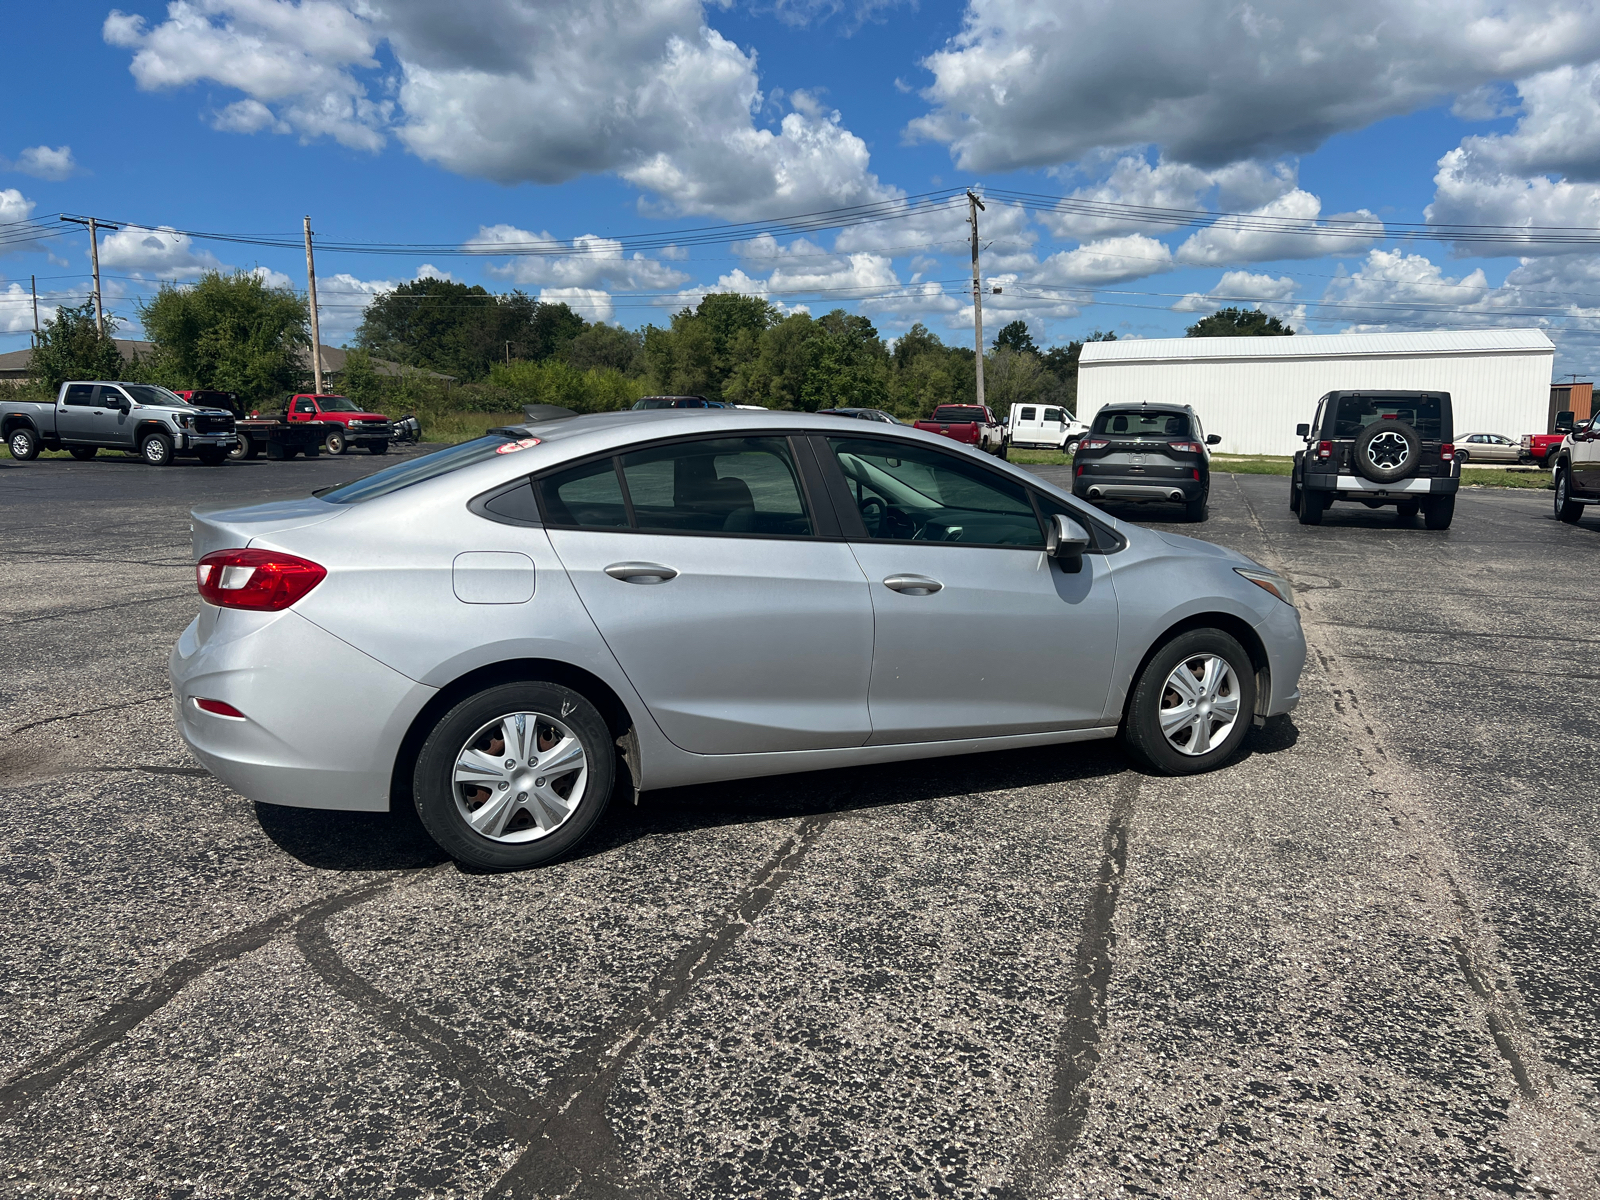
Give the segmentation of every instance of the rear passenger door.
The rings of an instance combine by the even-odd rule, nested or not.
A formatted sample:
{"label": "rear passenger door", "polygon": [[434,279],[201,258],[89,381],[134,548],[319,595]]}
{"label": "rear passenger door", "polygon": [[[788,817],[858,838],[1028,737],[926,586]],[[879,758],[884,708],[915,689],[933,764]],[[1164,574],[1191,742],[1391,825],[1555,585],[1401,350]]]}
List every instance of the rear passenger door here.
{"label": "rear passenger door", "polygon": [[832,523],[832,508],[818,508],[805,484],[800,454],[811,452],[782,435],[687,439],[581,463],[538,478],[537,493],[550,540],[602,635],[666,736],[682,749],[709,755],[862,746],[871,732],[867,697],[872,659],[873,617],[866,579]]}
{"label": "rear passenger door", "polygon": [[80,444],[92,443],[94,435],[94,402],[97,385],[88,383],[75,383],[68,385],[60,403],[56,406],[56,432],[62,441]]}

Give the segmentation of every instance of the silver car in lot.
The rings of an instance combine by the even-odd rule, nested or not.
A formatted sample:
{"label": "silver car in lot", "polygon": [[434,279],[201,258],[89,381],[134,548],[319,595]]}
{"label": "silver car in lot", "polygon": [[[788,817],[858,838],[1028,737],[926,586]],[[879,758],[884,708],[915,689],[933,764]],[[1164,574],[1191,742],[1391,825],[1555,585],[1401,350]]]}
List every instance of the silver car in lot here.
{"label": "silver car in lot", "polygon": [[202,763],[245,797],[271,804],[375,812],[410,803],[445,851],[480,870],[533,866],[567,853],[592,829],[613,793],[971,752],[1120,738],[1145,768],[1174,775],[1219,767],[1237,753],[1252,726],[1295,706],[1305,646],[1289,582],[1242,555],[1212,544],[1123,524],[1020,469],[913,429],[780,412],[665,411],[586,415],[499,430],[303,499],[194,514],[194,544],[202,608],[170,656],[177,724]]}

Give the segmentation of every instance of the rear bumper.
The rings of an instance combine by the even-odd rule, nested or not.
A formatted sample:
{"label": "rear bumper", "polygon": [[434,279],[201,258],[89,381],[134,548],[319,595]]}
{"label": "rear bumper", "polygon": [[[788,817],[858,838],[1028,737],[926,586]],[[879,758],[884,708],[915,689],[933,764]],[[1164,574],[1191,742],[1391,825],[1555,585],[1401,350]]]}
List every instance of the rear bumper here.
{"label": "rear bumper", "polygon": [[1146,477],[1090,476],[1081,475],[1074,478],[1073,493],[1076,497],[1092,501],[1107,500],[1142,502],[1192,502],[1200,499],[1206,492],[1206,480],[1176,479],[1165,481],[1153,481]]}
{"label": "rear bumper", "polygon": [[1376,483],[1362,476],[1325,473],[1306,472],[1303,486],[1310,490],[1335,491],[1342,494],[1363,499],[1381,499],[1457,493],[1460,479],[1455,475],[1439,478],[1425,478],[1415,477],[1386,484]]}

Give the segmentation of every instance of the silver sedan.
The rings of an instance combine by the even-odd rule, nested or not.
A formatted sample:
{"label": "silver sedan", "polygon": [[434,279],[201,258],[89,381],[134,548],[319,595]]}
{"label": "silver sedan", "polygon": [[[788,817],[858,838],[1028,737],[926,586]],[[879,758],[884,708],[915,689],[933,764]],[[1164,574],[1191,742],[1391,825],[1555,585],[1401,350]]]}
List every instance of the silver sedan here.
{"label": "silver sedan", "polygon": [[592,829],[614,793],[917,758],[1115,738],[1147,769],[1176,775],[1219,767],[1236,754],[1253,725],[1295,706],[1305,646],[1289,582],[1240,554],[1211,544],[1124,524],[1023,471],[914,429],[787,413],[663,411],[586,415],[499,430],[304,499],[194,515],[200,614],[180,637],[170,662],[178,727],[200,760],[230,787],[264,804],[370,811],[410,804],[446,852],[482,870],[534,866],[569,852]]}

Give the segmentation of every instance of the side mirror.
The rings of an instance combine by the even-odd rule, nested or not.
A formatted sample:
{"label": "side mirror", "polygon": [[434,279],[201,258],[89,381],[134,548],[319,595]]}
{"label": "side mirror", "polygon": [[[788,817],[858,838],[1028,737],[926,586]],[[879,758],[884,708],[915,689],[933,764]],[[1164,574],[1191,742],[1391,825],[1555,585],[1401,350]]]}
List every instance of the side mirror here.
{"label": "side mirror", "polygon": [[132,404],[128,399],[124,398],[117,403],[116,407],[122,414],[126,415],[131,412]]}
{"label": "side mirror", "polygon": [[1296,436],[1303,438],[1308,438],[1310,434],[1310,427],[1309,423],[1301,423],[1296,425]]}
{"label": "side mirror", "polygon": [[1572,433],[1574,426],[1574,412],[1570,410],[1563,410],[1556,413],[1553,431],[1561,433]]}
{"label": "side mirror", "polygon": [[1206,441],[1206,445],[1219,445],[1222,439],[1221,439],[1220,435],[1212,434],[1207,436]]}
{"label": "side mirror", "polygon": [[1090,543],[1088,532],[1077,522],[1064,514],[1056,513],[1049,520],[1046,533],[1046,553],[1061,563],[1064,571],[1074,573],[1081,571],[1083,555]]}

